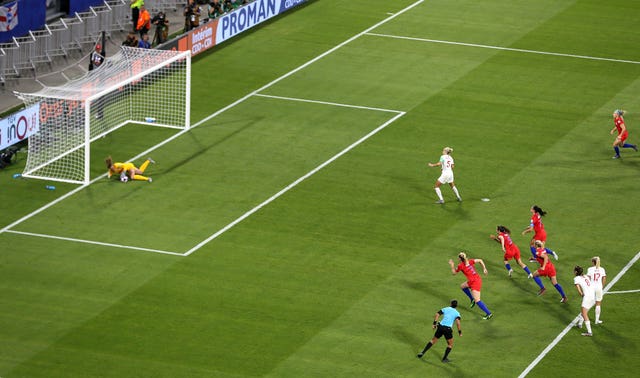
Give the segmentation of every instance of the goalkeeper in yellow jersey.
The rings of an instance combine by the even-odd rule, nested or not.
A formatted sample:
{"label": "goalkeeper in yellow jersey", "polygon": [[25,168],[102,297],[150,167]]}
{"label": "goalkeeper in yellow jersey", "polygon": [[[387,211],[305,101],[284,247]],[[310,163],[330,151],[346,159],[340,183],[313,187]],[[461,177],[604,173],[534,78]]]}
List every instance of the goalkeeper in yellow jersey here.
{"label": "goalkeeper in yellow jersey", "polygon": [[119,175],[121,182],[126,182],[130,179],[135,180],[152,182],[152,178],[143,175],[146,169],[150,163],[156,163],[152,158],[147,158],[145,162],[138,168],[131,162],[113,162],[111,155],[104,160],[108,169],[108,178],[110,178],[114,175]]}

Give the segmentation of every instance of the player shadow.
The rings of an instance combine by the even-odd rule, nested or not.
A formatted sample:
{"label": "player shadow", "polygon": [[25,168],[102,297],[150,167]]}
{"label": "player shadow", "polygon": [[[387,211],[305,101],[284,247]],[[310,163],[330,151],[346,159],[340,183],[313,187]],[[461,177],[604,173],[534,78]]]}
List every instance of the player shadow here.
{"label": "player shadow", "polygon": [[[611,348],[611,345],[623,345],[627,347],[638,344],[634,333],[629,333],[617,332],[615,327],[609,326],[605,323],[597,325],[593,324],[594,321],[591,313],[590,317],[592,324],[593,341],[599,340],[593,343],[599,350],[602,355],[612,358],[619,358],[624,356],[624,353],[618,353],[624,350],[624,348]],[[585,332],[584,326],[582,330],[574,326],[574,334],[581,338],[580,332]]]}
{"label": "player shadow", "polygon": [[431,336],[424,336],[425,338],[420,337],[410,332],[403,328],[395,327],[392,332],[395,338],[404,344],[408,346],[408,352],[415,356],[424,346],[424,345]]}
{"label": "player shadow", "polygon": [[513,285],[515,287],[525,293],[527,296],[519,296],[518,298],[522,298],[524,303],[529,301],[528,296],[532,296],[536,296],[539,289],[533,278],[527,278],[526,274],[518,265],[519,273],[515,268],[514,270],[512,278],[509,278],[503,266],[505,276],[505,280],[509,280]]}
{"label": "player shadow", "polygon": [[416,356],[424,346],[433,336],[433,331],[429,326],[429,331],[422,338],[401,328],[394,328],[393,333],[394,337],[401,342],[408,345],[408,351],[412,357],[420,363],[431,365],[438,367],[443,370],[441,374],[436,373],[432,376],[441,376],[464,377],[464,375],[456,364],[455,358],[451,358],[451,362],[447,363],[443,363],[441,360],[447,343],[443,340],[440,341],[419,360]]}
{"label": "player shadow", "polygon": [[[451,362],[447,363],[443,363],[441,360],[442,356],[442,351],[433,351],[429,350],[419,361],[420,362],[434,367],[435,368],[439,368],[440,372],[431,372],[425,376],[442,377],[468,377],[465,374],[457,364],[458,362],[454,356],[450,358]],[[437,347],[439,344],[438,342],[432,349]],[[464,363],[464,360],[460,359],[460,363]]]}
{"label": "player shadow", "polygon": [[412,281],[404,279],[399,280],[401,284],[410,289],[422,292],[429,296],[438,298],[439,301],[446,304],[450,302],[452,298],[444,295],[441,290],[436,290],[436,286],[433,282],[421,281]]}

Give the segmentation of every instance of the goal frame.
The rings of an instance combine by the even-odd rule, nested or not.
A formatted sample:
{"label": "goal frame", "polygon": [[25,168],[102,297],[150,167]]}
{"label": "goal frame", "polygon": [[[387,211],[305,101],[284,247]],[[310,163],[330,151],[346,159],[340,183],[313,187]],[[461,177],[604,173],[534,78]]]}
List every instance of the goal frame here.
{"label": "goal frame", "polygon": [[[186,130],[190,129],[191,78],[191,50],[179,52],[173,56],[125,79],[117,82],[91,95],[78,100],[84,107],[84,139],[83,143],[67,151],[62,152],[52,160],[31,168],[23,173],[22,177],[88,185],[91,181],[90,169],[91,153],[91,143],[111,133],[128,124],[132,123]],[[183,59],[185,60],[184,87],[184,125],[180,126],[160,123],[149,120],[141,121],[128,118],[118,124],[111,126],[105,131],[96,135],[91,136],[91,106],[97,100],[121,88],[135,83],[144,77],[169,65]],[[77,151],[84,148],[83,180],[77,180],[33,174],[39,170]],[[59,100],[68,98],[55,96],[50,94],[42,94],[37,93],[23,93],[26,95]],[[130,92],[128,101],[132,101],[133,96]],[[16,93],[16,95],[22,98],[22,94]]]}

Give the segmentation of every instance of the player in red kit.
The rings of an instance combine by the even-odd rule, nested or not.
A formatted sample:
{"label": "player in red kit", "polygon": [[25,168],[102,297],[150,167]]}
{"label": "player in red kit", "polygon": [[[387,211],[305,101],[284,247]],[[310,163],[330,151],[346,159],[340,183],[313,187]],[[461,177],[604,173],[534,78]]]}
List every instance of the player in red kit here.
{"label": "player in red kit", "polygon": [[[532,215],[530,221],[530,225],[522,232],[522,236],[534,230],[534,235],[531,239],[530,244],[530,250],[533,256],[534,257],[528,261],[534,262],[537,261],[536,256],[536,252],[535,241],[539,240],[546,243],[547,235],[542,222],[542,217],[548,213],[542,210],[539,206],[535,205],[530,208]],[[547,253],[553,255],[556,260],[558,260],[558,255],[556,252],[546,248]]]}
{"label": "player in red kit", "polygon": [[614,128],[611,129],[610,134],[612,135],[616,130],[618,134],[615,139],[613,143],[613,147],[616,154],[613,157],[613,159],[620,159],[620,151],[619,147],[627,148],[631,148],[637,152],[638,150],[637,146],[632,144],[626,143],[625,142],[628,136],[628,130],[627,130],[623,116],[626,111],[617,109],[613,114],[614,124]]}
{"label": "player in red kit", "polygon": [[[541,267],[533,273],[534,277],[546,276],[550,278],[551,282],[561,295],[561,303],[564,303],[568,300],[561,286],[557,281],[555,267],[548,257],[547,251],[544,247],[544,242],[538,240],[535,242],[536,252],[536,257]],[[543,286],[537,295],[542,295],[546,290]]]}
{"label": "player in red kit", "polygon": [[477,304],[486,314],[482,319],[489,320],[493,315],[486,306],[480,299],[480,293],[482,285],[482,279],[475,269],[475,264],[478,263],[482,266],[484,274],[488,273],[483,260],[479,259],[468,259],[464,252],[460,252],[458,256],[460,262],[456,268],[452,259],[449,260],[449,264],[453,275],[462,272],[468,280],[461,284],[461,290],[471,299],[471,307],[473,307]]}

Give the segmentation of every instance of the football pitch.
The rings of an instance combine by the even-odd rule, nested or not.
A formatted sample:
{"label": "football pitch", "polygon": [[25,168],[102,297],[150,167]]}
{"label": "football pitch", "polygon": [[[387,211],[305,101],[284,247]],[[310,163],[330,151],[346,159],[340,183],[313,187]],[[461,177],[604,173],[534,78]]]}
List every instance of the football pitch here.
{"label": "football pitch", "polygon": [[[192,60],[191,129],[185,132],[128,124],[92,145],[92,184],[83,187],[56,183],[57,190],[45,190],[46,181],[11,178],[24,166],[25,154],[20,153],[18,163],[0,172],[0,377],[631,377],[639,372],[640,260],[640,153],[623,148],[622,159],[613,160],[612,111],[625,108],[630,144],[640,142],[640,2],[625,0],[354,0],[344,1],[314,0]],[[530,234],[520,235],[530,220],[532,204],[544,208],[549,247],[558,252],[557,277],[569,299],[565,304],[546,277],[547,294],[536,296],[538,288],[514,262],[514,277],[507,276],[499,246],[488,237],[500,224],[508,227],[528,266]],[[603,324],[593,325],[593,338],[572,326],[582,303],[573,284],[573,266],[589,267],[592,255],[601,257],[608,284],[602,307]],[[488,321],[460,290],[464,275],[452,275],[447,261],[462,251],[485,262],[489,273],[483,277],[482,300],[495,315]],[[455,339],[450,364],[440,362],[446,343],[443,338],[420,360],[415,356],[431,337],[434,313],[458,298],[464,335]],[[149,155],[157,162],[147,169],[154,183],[107,181],[103,159],[108,155],[140,164]],[[426,164],[437,161],[444,146],[454,147],[456,184],[464,201],[458,203],[448,185],[443,185],[444,205],[437,204],[433,184],[441,171]]]}

